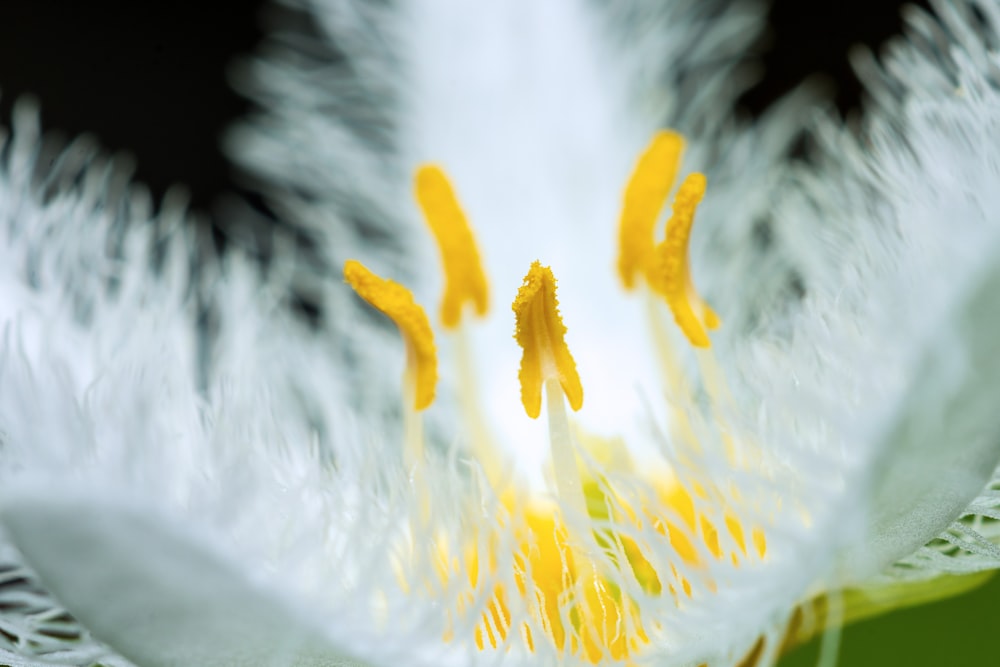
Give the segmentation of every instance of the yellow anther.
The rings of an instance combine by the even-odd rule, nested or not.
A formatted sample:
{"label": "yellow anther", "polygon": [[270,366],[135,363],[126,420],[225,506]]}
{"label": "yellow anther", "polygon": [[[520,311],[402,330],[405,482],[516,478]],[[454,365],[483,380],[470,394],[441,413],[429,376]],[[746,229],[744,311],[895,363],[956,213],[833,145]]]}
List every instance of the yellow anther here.
{"label": "yellow anther", "polygon": [[706,348],[712,345],[704,328],[715,329],[720,325],[719,318],[697,293],[691,279],[688,249],[691,232],[697,207],[704,195],[706,187],[706,179],[701,173],[692,173],[687,176],[675,196],[672,215],[667,224],[666,239],[657,246],[655,269],[650,281],[653,288],[665,298],[677,323],[693,346]]}
{"label": "yellow anther", "polygon": [[474,236],[446,174],[437,165],[423,165],[416,171],[414,185],[415,196],[440,249],[446,282],[440,314],[444,328],[453,329],[459,326],[464,305],[472,303],[478,316],[485,316],[488,310],[488,286]]}
{"label": "yellow anther", "polygon": [[522,402],[529,417],[536,418],[540,415],[543,384],[550,378],[557,378],[573,411],[582,408],[583,390],[574,360],[564,340],[566,328],[558,311],[558,302],[556,296],[556,281],[550,268],[541,266],[539,262],[534,261],[512,305],[516,318],[516,340],[523,350],[519,373]]}
{"label": "yellow anther", "polygon": [[661,131],[656,134],[638,161],[625,190],[619,228],[619,247],[618,272],[626,289],[636,288],[637,277],[647,276],[654,266],[655,226],[679,171],[684,144],[683,138],[675,132]]}
{"label": "yellow anther", "polygon": [[396,325],[405,341],[407,353],[407,377],[414,395],[414,409],[423,410],[433,402],[437,377],[437,360],[433,332],[426,314],[422,307],[415,302],[412,293],[402,285],[377,276],[358,261],[350,260],[344,264],[344,279],[361,298],[391,319]]}

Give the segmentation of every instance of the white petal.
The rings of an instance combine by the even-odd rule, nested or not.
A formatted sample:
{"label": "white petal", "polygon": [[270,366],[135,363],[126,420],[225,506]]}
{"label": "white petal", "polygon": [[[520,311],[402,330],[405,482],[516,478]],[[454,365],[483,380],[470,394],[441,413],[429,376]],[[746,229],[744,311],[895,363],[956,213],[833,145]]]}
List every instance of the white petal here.
{"label": "white petal", "polygon": [[5,491],[0,501],[0,517],[12,540],[49,589],[96,635],[142,667],[178,667],[182,665],[268,667],[291,664],[320,667],[341,667],[363,664],[351,658],[301,610],[247,575],[244,569],[204,539],[197,539],[193,530],[153,511],[107,498],[95,498],[91,491],[19,486]]}
{"label": "white petal", "polygon": [[0,647],[0,663],[5,667],[52,667],[59,663],[45,662],[34,659],[29,661],[18,655],[7,651]]}
{"label": "white petal", "polygon": [[[881,71],[868,72],[869,84],[880,106],[870,111],[861,139],[829,123],[820,125],[822,155],[816,170],[801,177],[806,206],[798,202],[779,213],[788,244],[796,251],[808,295],[798,323],[804,352],[794,366],[811,390],[820,419],[834,436],[832,443],[865,472],[849,479],[847,495],[855,495],[866,518],[844,556],[845,575],[852,583],[876,575],[942,534],[981,493],[1000,462],[1000,382],[1000,298],[1000,226],[996,223],[1000,205],[996,189],[1000,95],[995,78],[996,55],[985,46],[995,40],[996,26],[979,28],[972,11],[980,3],[960,2],[938,6],[941,24],[920,15],[916,32],[930,31],[950,48],[941,51],[922,36],[896,41]],[[1000,553],[972,531],[973,539],[953,551],[978,551],[1000,566]]]}
{"label": "white petal", "polygon": [[[892,562],[910,554],[944,530],[972,502],[992,476],[1000,458],[1000,418],[997,411],[1000,400],[1000,254],[998,247],[963,303],[958,303],[952,315],[955,331],[930,342],[915,374],[921,380],[911,385],[884,434],[885,457],[874,471],[874,495],[866,542],[848,554],[849,567],[860,579],[875,574]],[[954,360],[957,350],[964,358]]]}

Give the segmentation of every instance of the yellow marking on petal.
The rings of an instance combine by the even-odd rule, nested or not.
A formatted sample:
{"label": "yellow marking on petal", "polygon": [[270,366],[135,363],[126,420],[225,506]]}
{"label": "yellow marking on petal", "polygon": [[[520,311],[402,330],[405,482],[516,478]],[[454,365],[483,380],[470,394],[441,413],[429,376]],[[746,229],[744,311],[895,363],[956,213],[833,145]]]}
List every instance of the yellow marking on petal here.
{"label": "yellow marking on petal", "polygon": [[583,656],[593,664],[601,664],[607,656],[616,661],[624,660],[649,640],[642,626],[637,603],[624,596],[618,587],[614,586],[597,576],[592,576],[580,582],[584,592],[580,604],[572,610],[570,617],[582,640]]}
{"label": "yellow marking on petal", "polygon": [[[591,664],[600,664],[608,657],[621,661],[638,652],[650,641],[642,624],[638,603],[623,594],[619,587],[601,573],[578,548],[579,535],[574,536],[563,522],[557,507],[549,501],[531,500],[515,508],[509,498],[504,502],[515,517],[513,562],[503,559],[510,564],[513,587],[494,585],[474,634],[474,640],[479,650],[496,649],[507,640],[512,631],[517,631],[528,650],[534,652],[537,642],[544,642],[562,654],[576,657]],[[489,563],[490,582],[497,574],[498,559],[493,552],[482,554],[474,550],[468,556],[470,580],[475,588],[481,562]],[[510,613],[510,599],[517,595],[529,617],[515,628]],[[491,549],[498,545],[496,540],[486,542]]]}
{"label": "yellow marking on petal", "polygon": [[677,525],[676,522],[660,518],[653,509],[647,510],[652,513],[653,525],[657,531],[667,536],[673,549],[684,562],[691,565],[697,565],[701,563],[696,546],[692,542],[689,536],[696,536],[697,516],[693,500],[690,493],[682,486],[674,482],[665,488],[659,490],[659,500],[662,506],[672,509],[681,520],[683,525]]}
{"label": "yellow marking on petal", "polygon": [[719,318],[697,293],[691,279],[688,249],[691,232],[697,207],[704,195],[706,187],[706,179],[701,173],[692,173],[685,178],[675,197],[672,215],[667,224],[666,239],[657,246],[655,269],[650,281],[655,290],[665,298],[673,313],[676,322],[690,342],[696,347],[708,348],[711,344],[705,329],[716,329],[720,324]]}
{"label": "yellow marking on petal", "polygon": [[625,189],[619,227],[619,246],[618,271],[625,288],[630,290],[636,288],[638,277],[644,277],[651,271],[655,263],[655,226],[679,171],[684,144],[683,136],[671,131],[661,131],[656,134],[639,159]]}
{"label": "yellow marking on petal", "polygon": [[358,261],[350,260],[344,264],[344,279],[362,299],[391,319],[396,324],[406,344],[407,358],[406,384],[413,395],[413,408],[418,411],[426,408],[433,402],[437,378],[437,359],[433,333],[425,311],[416,303],[410,290],[393,281],[379,277]]}
{"label": "yellow marking on petal", "polygon": [[564,339],[566,328],[559,313],[556,295],[556,281],[550,268],[541,266],[540,262],[534,261],[512,305],[516,320],[515,338],[523,351],[519,373],[522,402],[528,416],[534,419],[540,415],[543,383],[550,378],[557,378],[572,409],[576,411],[582,407],[583,391],[575,362]]}
{"label": "yellow marking on petal", "polygon": [[[728,513],[725,517],[725,523],[728,531],[742,555],[747,556],[746,544],[742,525],[736,517]],[[733,558],[734,564],[738,561],[737,557],[734,553]]]}
{"label": "yellow marking on petal", "polygon": [[752,540],[758,556],[763,559],[766,554],[766,538],[764,532],[759,528],[753,528],[751,535]]}
{"label": "yellow marking on petal", "polygon": [[459,326],[465,305],[472,303],[478,316],[486,316],[489,306],[488,285],[474,236],[450,182],[443,170],[438,165],[423,165],[415,172],[414,187],[416,199],[438,244],[444,269],[446,282],[440,310],[441,323],[447,329],[454,329]]}
{"label": "yellow marking on petal", "polygon": [[[723,534],[738,534],[736,547],[743,550],[742,535],[750,532],[733,514],[714,502],[720,499],[714,487],[696,484],[686,487],[673,477],[645,476],[653,495],[633,489],[620,495],[606,478],[584,477],[583,492],[592,529],[578,522],[566,523],[560,508],[566,504],[509,493],[501,499],[504,508],[497,531],[468,544],[465,560],[471,589],[465,600],[483,600],[472,636],[479,650],[505,650],[507,642],[520,638],[530,653],[545,644],[567,659],[599,665],[611,660],[629,663],[651,642],[650,633],[663,631],[657,621],[642,615],[643,596],[669,595],[679,602],[716,590],[714,581],[696,574],[706,568],[705,558],[730,559],[739,567],[746,553],[728,554],[733,542],[723,540]],[[609,443],[601,443],[591,436],[589,444],[603,450]],[[629,583],[642,591],[641,596],[632,595]],[[664,542],[673,553],[664,559]]]}

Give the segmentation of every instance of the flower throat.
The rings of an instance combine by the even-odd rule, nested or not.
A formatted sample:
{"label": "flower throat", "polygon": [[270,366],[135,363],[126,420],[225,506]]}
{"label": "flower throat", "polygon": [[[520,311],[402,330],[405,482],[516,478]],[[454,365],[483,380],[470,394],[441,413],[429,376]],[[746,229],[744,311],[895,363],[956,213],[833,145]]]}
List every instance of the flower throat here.
{"label": "flower throat", "polygon": [[[710,560],[733,565],[765,556],[764,532],[738,517],[733,500],[739,493],[718,488],[708,479],[682,482],[678,475],[651,475],[627,466],[638,484],[627,489],[583,462],[582,455],[600,463],[616,456],[625,444],[589,437],[571,423],[566,406],[577,412],[583,407],[584,392],[559,310],[554,272],[536,260],[531,264],[513,302],[515,340],[523,352],[518,373],[523,407],[528,418],[537,419],[545,402],[555,495],[532,491],[507,475],[506,454],[495,445],[475,399],[475,376],[465,335],[469,310],[481,318],[489,312],[489,289],[475,237],[443,168],[429,164],[418,168],[414,181],[415,197],[439,249],[446,281],[439,312],[441,327],[455,337],[465,399],[463,407],[475,457],[504,510],[496,526],[472,528],[458,545],[441,538],[436,542],[435,571],[441,585],[452,591],[457,581],[466,592],[453,601],[454,627],[470,613],[478,615],[471,634],[479,650],[545,649],[595,665],[605,660],[627,661],[664,628],[643,609],[669,600],[678,608],[694,596],[711,592],[715,585],[706,571]],[[625,189],[618,230],[618,277],[626,291],[643,291],[649,302],[666,395],[675,406],[690,405],[692,399],[657,309],[665,304],[687,342],[697,350],[712,400],[725,401],[725,384],[711,357],[708,332],[720,326],[719,318],[697,293],[691,278],[688,247],[696,211],[707,186],[702,173],[687,174],[677,189],[661,240],[657,238],[656,227],[680,171],[684,140],[677,132],[657,132],[637,163]],[[424,463],[421,412],[432,405],[438,376],[434,330],[426,313],[405,287],[376,275],[354,259],[344,265],[344,279],[362,299],[394,321],[407,348],[403,383],[406,467],[417,473]],[[699,435],[710,431],[725,443],[727,430],[719,420],[710,424],[677,406],[672,410],[671,435],[692,453],[702,446]],[[400,574],[402,587],[412,592],[427,587]]]}

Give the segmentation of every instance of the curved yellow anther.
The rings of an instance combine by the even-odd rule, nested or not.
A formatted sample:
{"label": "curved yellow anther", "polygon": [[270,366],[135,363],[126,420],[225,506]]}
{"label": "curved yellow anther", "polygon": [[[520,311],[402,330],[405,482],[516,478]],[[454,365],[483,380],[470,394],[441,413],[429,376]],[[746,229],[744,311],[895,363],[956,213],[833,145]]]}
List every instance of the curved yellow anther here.
{"label": "curved yellow anther", "polygon": [[355,260],[350,260],[345,263],[343,272],[345,280],[362,299],[391,319],[396,325],[405,341],[407,353],[407,378],[414,395],[414,409],[423,410],[433,402],[437,378],[437,359],[433,333],[425,311],[416,303],[410,290],[397,283],[380,277]]}
{"label": "curved yellow anther", "polygon": [[488,286],[474,236],[449,180],[441,168],[435,165],[423,165],[415,172],[414,187],[416,199],[422,210],[426,221],[436,239],[442,258],[446,281],[440,314],[444,328],[453,329],[459,325],[465,303],[472,303],[478,316],[486,315],[489,307]]}
{"label": "curved yellow anther", "polygon": [[618,272],[626,289],[635,289],[638,278],[646,276],[654,267],[654,238],[656,222],[671,190],[680,167],[684,143],[682,136],[672,131],[660,131],[654,137],[638,161],[625,189],[619,227],[619,247]]}
{"label": "curved yellow anther", "polygon": [[673,313],[676,322],[693,346],[708,348],[711,344],[705,329],[716,329],[720,324],[718,316],[698,295],[691,278],[688,256],[688,247],[696,210],[705,193],[706,181],[704,174],[694,173],[688,175],[678,189],[674,202],[672,215],[667,224],[666,239],[657,246],[655,270],[651,283],[654,289],[664,296]]}
{"label": "curved yellow anther", "polygon": [[515,338],[523,350],[519,373],[522,402],[528,416],[534,419],[540,414],[543,385],[549,378],[557,378],[573,410],[580,410],[583,400],[583,390],[574,360],[564,339],[566,328],[558,311],[558,302],[556,296],[556,281],[550,268],[541,266],[540,262],[534,261],[512,305],[516,318],[516,329]]}

